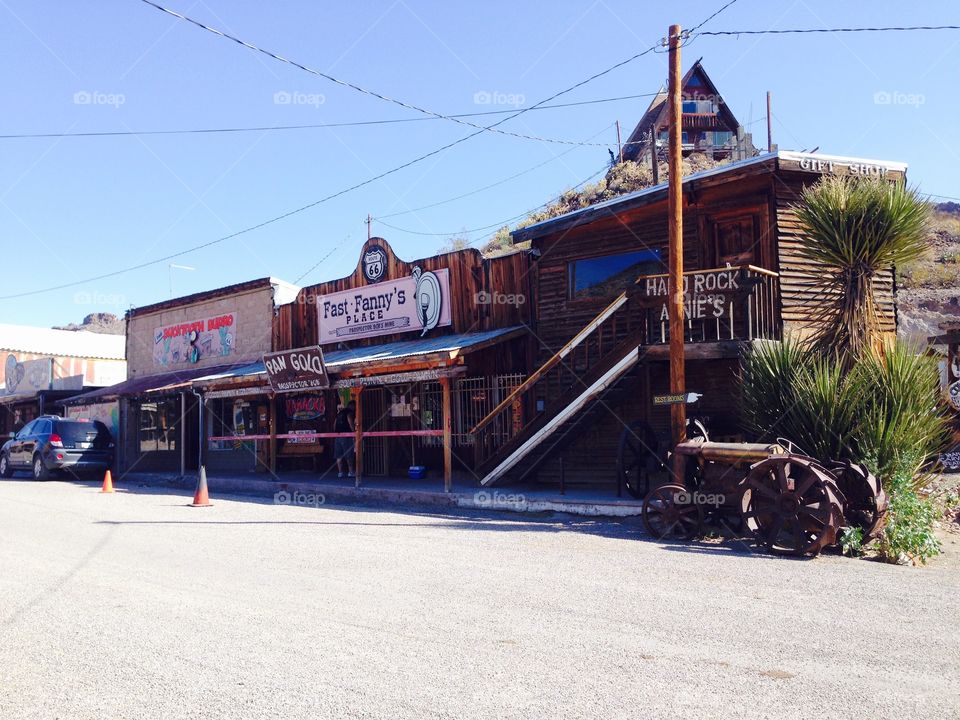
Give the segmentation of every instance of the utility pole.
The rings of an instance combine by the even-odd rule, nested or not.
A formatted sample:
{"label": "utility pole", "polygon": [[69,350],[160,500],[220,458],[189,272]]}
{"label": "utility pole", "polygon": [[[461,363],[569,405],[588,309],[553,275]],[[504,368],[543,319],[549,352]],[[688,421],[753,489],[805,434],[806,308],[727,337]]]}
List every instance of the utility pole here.
{"label": "utility pole", "polygon": [[[668,85],[669,149],[668,206],[669,237],[668,268],[668,310],[670,339],[669,354],[670,394],[686,393],[685,381],[683,254],[682,139],[682,118],[680,57],[681,31],[680,25],[671,25],[668,34],[668,62],[669,66]],[[671,433],[674,446],[686,439],[686,408],[684,403],[671,404]],[[675,474],[679,474],[679,464],[675,468]],[[682,457],[674,453],[675,460]],[[678,476],[675,482],[682,482]]]}
{"label": "utility pole", "polygon": [[773,152],[772,133],[772,123],[771,100],[771,91],[766,91],[766,104],[767,108],[766,113],[768,146],[768,152]]}
{"label": "utility pole", "polygon": [[617,136],[618,156],[618,162],[623,164],[623,152],[621,140],[621,133],[619,120],[616,120],[616,132]]}
{"label": "utility pole", "polygon": [[372,217],[369,212],[366,220],[367,230],[367,237],[368,241],[372,238]]}

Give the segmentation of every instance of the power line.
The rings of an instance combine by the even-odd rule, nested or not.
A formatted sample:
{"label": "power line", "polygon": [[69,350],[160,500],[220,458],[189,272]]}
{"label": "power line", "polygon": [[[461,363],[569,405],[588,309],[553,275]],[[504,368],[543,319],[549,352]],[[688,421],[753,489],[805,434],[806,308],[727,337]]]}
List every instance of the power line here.
{"label": "power line", "polygon": [[[435,121],[442,118],[435,117],[404,118],[309,124],[242,127],[183,129],[174,129],[76,132],[56,133],[40,133],[0,134],[0,139],[14,139],[96,137],[134,136],[201,134],[259,132],[348,127],[373,126],[390,124]],[[537,111],[590,105],[636,99],[654,96],[658,93],[644,93],[639,94],[541,106],[530,109]],[[512,109],[453,114],[449,117],[477,117],[509,114],[517,111]]]}
{"label": "power line", "polygon": [[384,222],[382,218],[374,217],[373,219],[390,228],[402,232],[416,235],[433,237],[454,236],[461,234],[467,235],[493,228],[500,228],[515,220],[526,217],[538,210],[548,206],[558,201],[568,192],[578,189],[608,170],[608,166],[605,166],[581,182],[552,199],[527,211],[498,222],[478,228],[468,230],[462,229],[455,232],[425,232],[407,229]]}
{"label": "power line", "polygon": [[703,31],[696,34],[703,36],[773,35],[778,34],[844,33],[877,32],[935,31],[944,30],[960,30],[960,26],[954,25],[941,25],[937,26],[909,26],[834,28],[781,29],[721,31]]}
{"label": "power line", "polygon": [[689,34],[695,33],[700,27],[702,27],[738,1],[739,0],[731,0],[709,16],[703,21],[686,32]]}
{"label": "power line", "polygon": [[935,198],[943,200],[954,201],[960,202],[960,197],[956,197],[939,195],[930,193],[920,193],[930,198]]}
{"label": "power line", "polygon": [[278,222],[370,184],[465,142],[481,134],[486,130],[546,104],[622,67],[652,52],[655,46],[651,46],[645,50],[635,54],[566,88],[531,106],[520,110],[496,122],[486,128],[482,128],[404,163],[365,180],[300,207],[230,234],[156,259],[92,277],[48,287],[9,295],[0,296],[0,300],[16,299],[51,292],[117,276],[122,274],[165,262],[178,257],[207,248]]}
{"label": "power line", "polygon": [[[654,51],[658,44],[654,44],[646,49],[612,65],[528,107],[520,110],[486,127],[482,126],[474,132],[361,182],[308,204],[230,234],[157,259],[89,278],[59,285],[10,295],[0,296],[0,300],[18,299],[63,289],[120,275],[129,272],[165,262],[184,255],[219,244],[228,240],[264,227],[305,211],[335,198],[372,183],[471,139],[494,127],[547,104]],[[160,6],[153,6],[163,10]]]}
{"label": "power line", "polygon": [[[559,154],[555,155],[540,163],[531,167],[495,182],[459,195],[418,207],[378,216],[378,220],[409,214],[433,208],[475,195],[498,186],[529,173],[562,158],[578,148],[572,147]],[[611,124],[589,138],[590,140],[615,126]]]}
{"label": "power line", "polygon": [[[443,114],[406,101],[402,101],[347,81],[265,49],[225,32],[202,23],[194,19],[148,0],[140,1],[162,12],[187,22],[206,31],[231,41],[256,52],[264,54],[271,58],[360,93],[411,110],[440,119],[446,120],[480,130],[482,132],[492,132],[523,139],[560,144],[581,144],[577,142],[554,138],[547,138],[504,130],[496,129],[496,125],[484,126],[450,115]],[[635,58],[653,51],[653,47],[634,57]]]}

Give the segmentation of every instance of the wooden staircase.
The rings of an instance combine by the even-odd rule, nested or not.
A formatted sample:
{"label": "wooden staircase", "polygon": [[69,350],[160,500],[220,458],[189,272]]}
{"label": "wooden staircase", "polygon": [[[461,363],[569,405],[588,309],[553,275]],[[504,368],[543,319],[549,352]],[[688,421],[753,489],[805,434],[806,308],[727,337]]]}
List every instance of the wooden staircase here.
{"label": "wooden staircase", "polygon": [[[504,478],[520,480],[535,472],[546,460],[558,457],[600,414],[612,411],[624,393],[633,390],[633,370],[651,345],[662,345],[668,340],[658,316],[661,299],[646,297],[644,290],[647,277],[642,276],[605,308],[556,353],[514,390],[469,432],[475,435],[474,465],[482,485],[489,486]],[[775,273],[748,266],[738,269],[744,288],[738,296],[739,307],[746,310],[735,315],[733,302],[728,304],[729,318],[686,322],[685,342],[714,342],[762,337],[776,338]]]}

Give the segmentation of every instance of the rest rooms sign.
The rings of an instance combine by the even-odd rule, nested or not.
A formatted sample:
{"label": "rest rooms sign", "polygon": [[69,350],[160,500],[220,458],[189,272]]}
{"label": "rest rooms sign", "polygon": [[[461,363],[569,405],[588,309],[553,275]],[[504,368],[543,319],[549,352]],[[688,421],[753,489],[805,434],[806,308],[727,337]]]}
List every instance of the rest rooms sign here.
{"label": "rest rooms sign", "polygon": [[265,354],[263,360],[270,384],[275,392],[282,393],[325,389],[329,387],[329,380],[324,363],[321,348],[314,346]]}
{"label": "rest rooms sign", "polygon": [[421,337],[434,328],[451,324],[449,302],[449,270],[441,269],[431,272],[415,267],[411,276],[364,286],[317,297],[319,338],[320,344],[407,332],[419,332]]}

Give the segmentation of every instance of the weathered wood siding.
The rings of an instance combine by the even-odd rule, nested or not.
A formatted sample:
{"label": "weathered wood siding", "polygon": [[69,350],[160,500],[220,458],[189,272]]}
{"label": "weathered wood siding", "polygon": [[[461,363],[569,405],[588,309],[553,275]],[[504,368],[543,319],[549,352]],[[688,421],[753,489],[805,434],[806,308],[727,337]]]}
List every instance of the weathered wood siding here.
{"label": "weathered wood siding", "polygon": [[[823,268],[804,257],[801,251],[801,230],[794,208],[800,201],[803,188],[817,180],[819,175],[808,173],[781,173],[776,186],[776,214],[778,265],[775,269],[780,273],[782,320],[785,333],[803,333],[811,331],[816,312],[824,306],[824,299],[830,295],[824,292],[823,283],[824,275]],[[896,332],[894,273],[892,268],[878,275],[874,281],[877,307],[881,316],[882,330],[889,332]]]}
{"label": "weathered wood siding", "polygon": [[[387,265],[381,281],[393,280],[410,275],[415,265],[428,272],[445,268],[449,270],[451,325],[437,328],[431,333],[437,335],[476,332],[531,323],[536,291],[530,274],[529,253],[520,252],[486,260],[476,248],[457,251],[408,262],[399,259],[383,238],[372,238],[361,248],[360,259],[373,244],[383,248],[387,255]],[[316,344],[318,339],[318,300],[325,295],[370,284],[363,275],[362,262],[349,276],[303,288],[294,303],[282,308],[275,324],[275,332],[280,347],[299,347]],[[352,347],[376,345],[416,337],[408,332],[350,341]],[[478,302],[480,292],[522,298],[523,302]]]}

